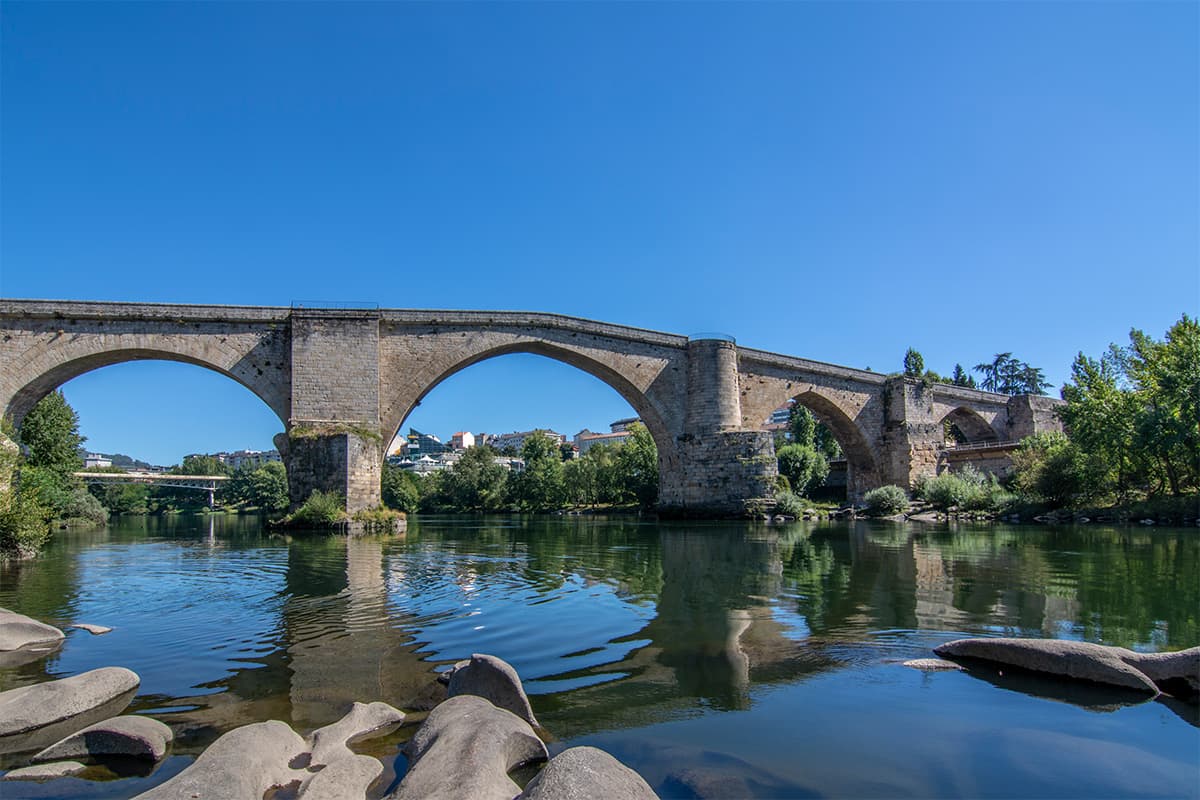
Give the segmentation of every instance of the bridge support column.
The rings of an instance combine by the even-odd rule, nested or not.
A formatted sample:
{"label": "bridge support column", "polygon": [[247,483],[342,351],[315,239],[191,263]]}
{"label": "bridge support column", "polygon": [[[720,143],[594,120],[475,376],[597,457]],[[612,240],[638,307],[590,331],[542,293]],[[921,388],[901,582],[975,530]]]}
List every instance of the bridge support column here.
{"label": "bridge support column", "polygon": [[282,434],[276,437],[276,443],[287,469],[290,499],[293,508],[303,503],[313,491],[333,492],[345,498],[347,511],[352,512],[378,506],[380,502],[380,483],[382,467],[382,445],[377,436],[369,432],[340,429],[333,425],[293,424],[290,435]]}
{"label": "bridge support column", "polygon": [[736,345],[731,339],[703,338],[688,341],[687,393],[683,433],[676,442],[677,466],[671,473],[663,475],[660,484],[660,511],[669,514],[707,516],[741,515],[771,495],[777,471],[772,438],[767,432],[742,430]]}
{"label": "bridge support column", "polygon": [[935,476],[937,471],[938,449],[944,442],[944,434],[933,410],[933,394],[920,380],[898,376],[888,380],[883,388],[885,413],[881,460],[881,484],[895,484],[909,491],[919,476]]}
{"label": "bridge support column", "polygon": [[379,505],[382,456],[385,445],[380,435],[379,311],[366,309],[293,309],[291,314],[292,412],[286,441],[290,492],[293,506],[302,503],[313,490],[332,491],[346,498],[346,510],[352,512]]}

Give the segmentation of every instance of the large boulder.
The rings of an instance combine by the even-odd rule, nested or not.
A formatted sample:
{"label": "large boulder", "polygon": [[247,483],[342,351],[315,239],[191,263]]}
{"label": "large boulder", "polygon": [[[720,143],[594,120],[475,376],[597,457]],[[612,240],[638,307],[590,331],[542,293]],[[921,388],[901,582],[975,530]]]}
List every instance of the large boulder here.
{"label": "large boulder", "polygon": [[64,632],[56,628],[5,608],[0,608],[0,652],[23,650],[32,648],[43,654],[52,652],[59,647],[64,639]]}
{"label": "large boulder", "polygon": [[389,800],[436,800],[443,798],[470,798],[474,800],[511,800],[520,794],[520,787],[508,776],[511,771],[523,765],[547,759],[546,747],[526,721],[508,711],[498,708],[480,696],[464,694],[450,698],[433,710],[405,748],[411,766],[398,788],[389,796]]}
{"label": "large boulder", "polygon": [[117,756],[143,759],[156,762],[162,759],[173,736],[171,729],[160,721],[145,716],[131,715],[112,718],[89,726],[65,738],[34,755],[32,761],[38,763],[72,759],[79,760]]}
{"label": "large boulder", "polygon": [[521,800],[590,800],[597,797],[606,800],[658,800],[658,796],[638,774],[604,751],[591,747],[574,747],[566,750],[554,757],[539,774],[532,779],[520,796]]}
{"label": "large boulder", "polygon": [[39,749],[91,724],[118,714],[129,705],[141,681],[132,670],[118,667],[105,667],[67,678],[0,692],[0,753]]}
{"label": "large boulder", "polygon": [[972,638],[957,640],[940,645],[933,650],[939,657],[972,659],[1008,665],[1026,670],[1094,682],[1157,695],[1162,691],[1186,694],[1200,686],[1200,647],[1176,653],[1158,654],[1141,654],[1122,648],[1075,641],[1008,638]]}
{"label": "large boulder", "polygon": [[482,697],[497,707],[511,712],[535,727],[539,727],[519,676],[513,667],[498,657],[484,654],[473,654],[470,660],[458,663],[450,676],[447,696],[473,695]]}
{"label": "large boulder", "polygon": [[292,764],[307,751],[305,740],[285,723],[273,720],[240,727],[221,736],[211,745],[187,768],[162,784],[137,796],[136,800],[260,800],[268,790],[307,778],[308,774],[302,770],[293,768]]}

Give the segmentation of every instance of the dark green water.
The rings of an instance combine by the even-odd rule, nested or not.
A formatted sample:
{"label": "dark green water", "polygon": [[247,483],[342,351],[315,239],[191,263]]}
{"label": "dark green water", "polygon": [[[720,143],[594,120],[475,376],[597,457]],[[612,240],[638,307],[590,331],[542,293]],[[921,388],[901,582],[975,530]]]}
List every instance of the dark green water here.
{"label": "dark green water", "polygon": [[[0,571],[0,605],[63,626],[78,621],[113,626],[103,637],[72,629],[62,650],[48,660],[0,671],[0,690],[115,664],[130,667],[143,679],[133,710],[168,722],[178,734],[172,756],[151,775],[114,779],[100,771],[43,785],[2,783],[4,797],[128,797],[168,778],[221,733],[248,722],[281,718],[303,732],[338,719],[353,700],[384,700],[405,710],[421,710],[439,699],[434,674],[473,652],[495,653],[518,668],[554,750],[581,742],[603,747],[640,772],[665,797],[690,797],[702,782],[721,796],[882,798],[887,797],[1200,797],[1200,733],[1195,706],[1008,674],[923,673],[900,666],[903,660],[930,656],[933,645],[969,634],[1085,639],[1152,651],[1200,645],[1200,530],[1162,529],[919,526],[892,524],[662,524],[580,518],[414,518],[405,536],[392,538],[270,538],[251,517],[121,519],[102,532],[60,534],[42,560]],[[420,720],[364,749],[403,772],[399,749]]]}

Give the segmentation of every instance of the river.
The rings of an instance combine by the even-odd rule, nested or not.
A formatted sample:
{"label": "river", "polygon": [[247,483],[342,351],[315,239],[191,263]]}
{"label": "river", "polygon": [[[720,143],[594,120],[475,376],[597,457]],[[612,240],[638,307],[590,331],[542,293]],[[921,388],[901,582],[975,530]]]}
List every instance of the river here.
{"label": "river", "polygon": [[380,795],[406,767],[399,750],[439,694],[434,674],[474,652],[492,653],[515,665],[554,752],[579,743],[601,746],[638,771],[664,797],[694,797],[696,789],[768,798],[1095,797],[1200,797],[1200,722],[1195,706],[1018,675],[915,671],[900,662],[930,656],[934,645],[963,636],[994,635],[1080,639],[1152,651],[1200,645],[1200,532],[1192,529],[870,523],[686,523],[576,517],[414,517],[401,537],[271,536],[253,516],[117,518],[105,530],[58,533],[42,559],[0,569],[0,605],[61,626],[80,621],[113,627],[105,636],[72,629],[61,651],[46,660],[0,671],[0,690],[116,664],[135,670],[143,681],[131,710],[166,721],[177,734],[171,755],[148,775],[94,768],[81,778],[3,785],[4,800],[40,797],[129,797],[169,778],[221,733],[250,722],[281,718],[303,733],[338,719],[353,700],[382,700],[414,713],[401,731],[363,747],[388,765]]}

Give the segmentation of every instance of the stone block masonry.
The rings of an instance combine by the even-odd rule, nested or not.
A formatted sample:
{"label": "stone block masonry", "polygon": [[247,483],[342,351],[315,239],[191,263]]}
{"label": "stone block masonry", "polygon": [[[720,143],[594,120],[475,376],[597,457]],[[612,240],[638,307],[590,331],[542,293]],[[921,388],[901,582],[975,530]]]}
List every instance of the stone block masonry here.
{"label": "stone block masonry", "polygon": [[285,432],[275,439],[287,466],[293,502],[301,502],[314,488],[342,493],[350,511],[378,505],[383,447],[422,398],[442,380],[480,361],[509,353],[534,353],[575,366],[604,381],[630,403],[649,430],[659,450],[660,500],[665,510],[689,514],[735,514],[771,495],[776,471],[772,438],[762,430],[773,409],[794,398],[831,429],[846,454],[850,497],[887,483],[909,487],[917,476],[935,471],[948,420],[974,441],[1009,440],[1058,427],[1054,400],[1042,397],[1010,397],[940,384],[925,386],[906,379],[746,348],[720,338],[699,339],[553,314],[531,312],[307,309],[0,299],[0,409],[17,424],[37,401],[70,379],[96,368],[138,359],[177,360],[217,371],[245,385],[275,411]]}

